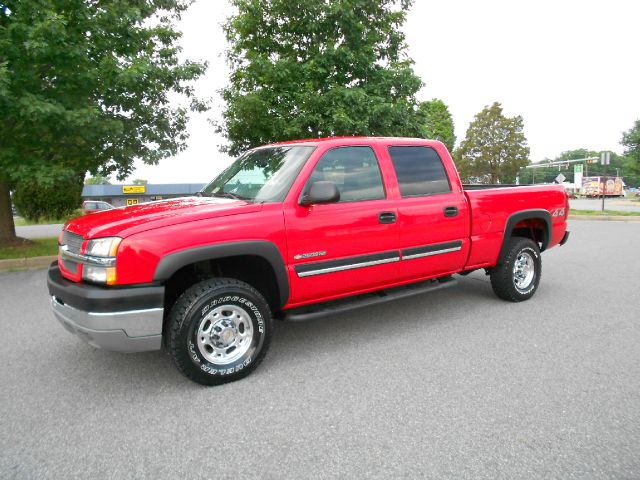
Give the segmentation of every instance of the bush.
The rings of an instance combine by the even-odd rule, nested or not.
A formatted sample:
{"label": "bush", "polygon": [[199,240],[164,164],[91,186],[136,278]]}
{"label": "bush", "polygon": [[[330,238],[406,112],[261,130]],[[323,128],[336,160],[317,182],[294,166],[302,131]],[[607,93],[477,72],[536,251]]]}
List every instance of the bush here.
{"label": "bush", "polygon": [[56,219],[63,218],[74,212],[79,206],[81,202],[81,195],[83,184],[82,179],[76,176],[63,176],[44,184],[35,180],[31,182],[22,182],[17,184],[13,196],[13,201],[20,216],[30,221],[37,221],[43,219]]}

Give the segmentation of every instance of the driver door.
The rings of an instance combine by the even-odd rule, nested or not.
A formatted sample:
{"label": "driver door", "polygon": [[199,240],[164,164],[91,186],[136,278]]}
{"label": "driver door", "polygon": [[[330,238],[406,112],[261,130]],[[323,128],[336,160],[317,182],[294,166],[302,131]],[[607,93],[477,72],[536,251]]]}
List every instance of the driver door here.
{"label": "driver door", "polygon": [[298,201],[285,208],[285,223],[289,256],[287,260],[291,287],[290,306],[335,298],[341,296],[374,289],[387,284],[397,277],[397,268],[399,260],[398,244],[397,213],[394,200],[388,199],[379,162],[373,148],[369,146],[345,146],[330,149],[321,156],[302,191],[303,196],[312,183],[318,181],[330,181],[335,183],[340,193],[340,201],[332,203],[301,206]]}

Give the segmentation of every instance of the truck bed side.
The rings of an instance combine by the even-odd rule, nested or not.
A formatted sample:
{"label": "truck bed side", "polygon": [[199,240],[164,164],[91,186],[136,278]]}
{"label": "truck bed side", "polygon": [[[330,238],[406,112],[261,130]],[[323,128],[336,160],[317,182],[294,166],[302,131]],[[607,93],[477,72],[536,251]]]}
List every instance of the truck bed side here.
{"label": "truck bed side", "polygon": [[511,235],[512,230],[527,236],[534,236],[541,244],[543,249],[552,247],[560,243],[566,231],[568,208],[567,196],[562,186],[546,185],[463,190],[470,204],[471,220],[471,249],[466,269],[494,266],[497,262],[505,238]]}

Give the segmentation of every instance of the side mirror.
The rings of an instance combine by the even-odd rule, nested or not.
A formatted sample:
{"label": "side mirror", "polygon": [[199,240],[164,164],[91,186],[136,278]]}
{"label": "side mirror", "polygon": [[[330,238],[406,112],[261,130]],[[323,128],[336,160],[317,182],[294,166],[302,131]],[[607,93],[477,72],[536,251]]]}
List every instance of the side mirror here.
{"label": "side mirror", "polygon": [[314,204],[321,204],[334,203],[340,201],[340,193],[335,183],[330,181],[316,181],[310,185],[307,191],[302,197],[299,203],[303,206],[308,206]]}

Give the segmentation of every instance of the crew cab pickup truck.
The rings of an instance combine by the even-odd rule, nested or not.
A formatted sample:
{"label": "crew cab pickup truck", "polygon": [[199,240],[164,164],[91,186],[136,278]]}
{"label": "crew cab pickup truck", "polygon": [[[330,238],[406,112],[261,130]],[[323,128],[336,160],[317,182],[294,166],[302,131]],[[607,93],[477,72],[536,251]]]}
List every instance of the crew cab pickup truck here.
{"label": "crew cab pickup truck", "polygon": [[551,185],[475,188],[464,189],[449,152],[441,142],[420,139],[347,137],[298,141],[263,146],[246,152],[195,196],[104,211],[68,221],[59,238],[59,259],[48,270],[48,286],[54,315],[69,330],[94,346],[125,353],[166,348],[180,372],[198,383],[213,385],[243,378],[262,361],[270,344],[273,318],[300,320],[325,315],[341,316],[348,322],[348,309],[454,285],[453,275],[485,268],[497,297],[516,303],[533,297],[541,277],[541,252],[567,241],[568,198],[562,186]]}

